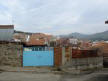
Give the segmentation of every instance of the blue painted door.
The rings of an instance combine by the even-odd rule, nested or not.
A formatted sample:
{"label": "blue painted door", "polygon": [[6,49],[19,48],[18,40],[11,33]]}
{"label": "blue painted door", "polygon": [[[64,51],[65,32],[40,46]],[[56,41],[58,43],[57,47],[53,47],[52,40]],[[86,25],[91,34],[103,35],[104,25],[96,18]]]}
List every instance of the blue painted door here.
{"label": "blue painted door", "polygon": [[53,50],[50,50],[46,51],[24,51],[23,54],[23,66],[53,66],[54,64],[54,54]]}

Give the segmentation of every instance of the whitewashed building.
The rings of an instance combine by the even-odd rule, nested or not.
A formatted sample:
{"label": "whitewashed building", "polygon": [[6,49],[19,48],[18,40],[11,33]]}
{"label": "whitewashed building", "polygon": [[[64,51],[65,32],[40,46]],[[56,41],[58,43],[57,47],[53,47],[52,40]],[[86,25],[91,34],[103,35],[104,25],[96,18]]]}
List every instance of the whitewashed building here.
{"label": "whitewashed building", "polygon": [[78,44],[79,40],[74,38],[70,38],[69,40],[70,44],[76,44],[74,45]]}

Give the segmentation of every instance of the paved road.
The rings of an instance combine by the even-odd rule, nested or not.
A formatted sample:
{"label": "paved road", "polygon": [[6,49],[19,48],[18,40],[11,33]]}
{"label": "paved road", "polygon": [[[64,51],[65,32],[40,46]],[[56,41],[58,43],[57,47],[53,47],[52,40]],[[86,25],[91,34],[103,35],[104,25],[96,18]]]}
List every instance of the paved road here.
{"label": "paved road", "polygon": [[30,73],[20,72],[6,72],[0,73],[0,81],[108,81],[108,71],[103,71],[105,72],[99,72],[83,75],[79,75],[65,74],[61,74],[47,73],[35,73],[37,72],[34,73],[30,72],[32,73],[28,72]]}

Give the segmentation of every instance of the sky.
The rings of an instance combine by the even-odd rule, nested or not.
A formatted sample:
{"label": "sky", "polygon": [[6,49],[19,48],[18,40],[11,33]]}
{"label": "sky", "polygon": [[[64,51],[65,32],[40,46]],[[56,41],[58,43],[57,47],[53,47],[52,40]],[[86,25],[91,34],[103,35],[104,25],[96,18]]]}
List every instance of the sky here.
{"label": "sky", "polygon": [[15,30],[23,31],[28,32],[32,32],[39,33],[37,32],[52,34],[56,35],[67,34],[77,32],[85,34],[91,34],[108,30],[108,25],[104,23],[108,18],[108,0],[0,0],[0,24],[4,25],[7,24],[14,24],[15,26]]}

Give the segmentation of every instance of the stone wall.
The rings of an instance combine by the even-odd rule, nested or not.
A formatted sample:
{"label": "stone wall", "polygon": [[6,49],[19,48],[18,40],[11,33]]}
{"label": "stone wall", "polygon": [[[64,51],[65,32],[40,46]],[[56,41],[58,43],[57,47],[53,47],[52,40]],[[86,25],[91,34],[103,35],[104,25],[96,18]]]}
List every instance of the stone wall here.
{"label": "stone wall", "polygon": [[23,45],[21,43],[9,42],[0,42],[0,66],[11,66],[18,67],[16,66],[21,67],[22,65],[22,59],[23,49]]}

